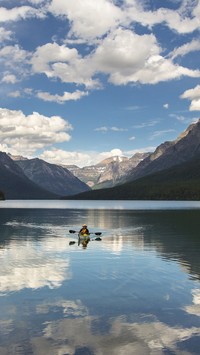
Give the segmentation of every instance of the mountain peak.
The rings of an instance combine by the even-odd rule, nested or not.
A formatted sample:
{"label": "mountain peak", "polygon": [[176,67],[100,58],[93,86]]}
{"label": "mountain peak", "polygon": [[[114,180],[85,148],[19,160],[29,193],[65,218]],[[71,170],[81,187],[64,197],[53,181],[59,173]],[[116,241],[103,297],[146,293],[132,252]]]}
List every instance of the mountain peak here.
{"label": "mountain peak", "polygon": [[120,163],[128,160],[128,158],[124,156],[113,156],[108,158],[107,158],[103,160],[97,164],[95,165],[97,166],[110,164],[112,162],[118,162]]}
{"label": "mountain peak", "polygon": [[132,169],[130,175],[129,180],[134,180],[139,178],[162,170],[167,169],[179,164],[189,161],[190,159],[194,159],[200,156],[200,119],[195,123],[193,123],[174,141],[167,142],[163,143],[156,148],[156,150],[140,163],[136,168]]}

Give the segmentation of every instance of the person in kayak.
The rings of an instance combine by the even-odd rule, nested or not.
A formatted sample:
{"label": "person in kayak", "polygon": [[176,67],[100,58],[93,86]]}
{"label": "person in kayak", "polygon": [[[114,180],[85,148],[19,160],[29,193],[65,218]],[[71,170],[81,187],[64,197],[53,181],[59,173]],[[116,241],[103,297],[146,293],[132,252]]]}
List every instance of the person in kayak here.
{"label": "person in kayak", "polygon": [[79,235],[84,236],[85,235],[89,235],[90,234],[86,224],[83,224],[82,227],[79,232]]}

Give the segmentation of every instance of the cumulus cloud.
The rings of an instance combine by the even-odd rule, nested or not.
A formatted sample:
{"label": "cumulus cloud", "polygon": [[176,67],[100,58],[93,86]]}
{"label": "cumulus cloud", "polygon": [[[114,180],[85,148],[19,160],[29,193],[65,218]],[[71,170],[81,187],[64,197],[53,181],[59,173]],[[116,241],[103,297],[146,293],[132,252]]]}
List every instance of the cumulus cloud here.
{"label": "cumulus cloud", "polygon": [[5,151],[8,151],[14,154],[32,154],[38,149],[42,149],[55,143],[67,142],[71,138],[68,131],[72,130],[71,124],[59,116],[55,116],[47,117],[36,112],[26,116],[22,111],[17,111],[6,109],[0,108],[0,123],[1,145],[6,147]]}
{"label": "cumulus cloud", "polygon": [[12,84],[16,82],[21,80],[28,75],[30,75],[30,69],[29,60],[31,56],[31,53],[27,51],[22,48],[21,48],[18,44],[14,45],[5,46],[0,49],[1,67],[2,74],[3,78],[3,81],[8,83],[8,81]]}
{"label": "cumulus cloud", "polygon": [[190,107],[190,111],[200,111],[200,99],[196,100],[192,100]]}
{"label": "cumulus cloud", "polygon": [[99,42],[95,50],[85,56],[80,55],[76,48],[69,48],[65,45],[59,45],[56,43],[48,43],[37,48],[31,59],[32,69],[34,73],[43,73],[49,78],[56,78],[66,83],[74,83],[78,85],[83,84],[88,88],[101,87],[100,78],[96,76],[103,74],[108,76],[108,81],[115,85],[126,85],[130,83],[155,84],[164,81],[176,79],[182,76],[196,77],[200,77],[200,71],[186,68],[173,63],[170,58],[165,58],[161,55],[162,49],[159,45],[156,38],[153,34],[149,34],[139,35],[130,30],[119,28],[110,33]]}
{"label": "cumulus cloud", "polygon": [[119,3],[106,0],[98,0],[98,5],[90,0],[85,0],[84,3],[80,0],[75,1],[69,0],[64,2],[61,0],[53,0],[48,10],[55,16],[64,16],[71,22],[71,30],[68,36],[75,36],[78,38],[83,38],[86,40],[96,39],[98,37],[102,37],[109,32],[120,26],[130,27],[134,23],[139,23],[144,26],[151,28],[156,25],[160,24],[164,24],[171,29],[179,33],[189,33],[199,29],[199,18],[200,8],[199,2],[192,2],[184,1],[179,8],[175,11],[166,7],[161,7],[154,11],[148,10],[143,2],[135,1],[123,0]]}
{"label": "cumulus cloud", "polygon": [[80,38],[91,39],[102,36],[110,30],[116,27],[120,22],[123,16],[121,9],[112,2],[108,0],[100,0],[96,3],[95,1],[87,0],[81,1],[83,0],[70,0],[66,1],[58,0],[53,0],[49,8],[49,10],[56,16],[66,16],[71,23],[71,29],[69,35],[74,35]]}
{"label": "cumulus cloud", "polygon": [[6,83],[15,84],[17,81],[17,79],[15,75],[13,74],[6,73],[3,77],[2,80],[2,82]]}
{"label": "cumulus cloud", "polygon": [[51,150],[46,150],[38,157],[50,163],[56,164],[67,165],[76,165],[80,167],[82,167],[87,165],[91,165],[92,163],[91,155],[89,153],[79,152],[72,151],[74,152],[72,152],[60,149],[55,149],[55,148]]}
{"label": "cumulus cloud", "polygon": [[10,21],[17,21],[21,19],[25,19],[33,17],[37,17],[42,18],[44,17],[44,13],[41,9],[39,10],[35,8],[28,6],[19,6],[21,7],[16,7],[9,9],[2,7],[0,7],[0,22],[4,23]]}
{"label": "cumulus cloud", "polygon": [[38,47],[33,55],[31,60],[32,68],[34,73],[44,73],[49,78],[59,78],[63,82],[81,84],[90,87],[94,86],[92,78],[93,72],[90,64],[87,59],[83,59],[75,48],[69,48],[65,45],[61,45],[61,46],[56,43],[48,43],[44,45],[39,47]]}
{"label": "cumulus cloud", "polygon": [[12,32],[9,30],[4,29],[6,28],[0,27],[0,41],[1,43],[5,41],[13,39],[12,38]]}
{"label": "cumulus cloud", "polygon": [[197,85],[195,88],[187,90],[179,97],[183,99],[187,99],[191,100],[191,102],[189,110],[192,111],[200,111],[200,85]]}
{"label": "cumulus cloud", "polygon": [[[6,46],[1,49],[0,52],[1,59],[3,59],[7,62],[10,67],[11,65],[12,67],[13,63],[18,63],[27,61],[30,54],[25,50],[21,48],[20,47],[20,46],[16,44],[17,45],[11,46]],[[12,61],[12,65],[11,63]]]}
{"label": "cumulus cloud", "polygon": [[[132,81],[137,81],[138,79],[133,77],[135,74],[144,68],[145,62],[153,55],[157,55],[160,50],[154,35],[146,35],[140,36],[133,32],[129,30],[118,29],[110,34],[100,43],[91,59],[97,71],[105,73],[109,75],[109,79],[112,83],[117,84],[125,84]],[[137,51],[134,49],[137,48]]]}
{"label": "cumulus cloud", "polygon": [[[115,85],[126,85],[131,83],[156,84],[162,81],[174,80],[186,76],[194,78],[200,77],[200,71],[187,68],[174,63],[173,60],[178,56],[182,56],[190,52],[199,50],[200,46],[199,40],[195,40],[172,51],[168,58],[162,55],[162,49],[154,34],[136,34],[133,29],[133,23],[138,22],[144,26],[151,27],[159,23],[164,23],[179,32],[192,31],[195,26],[198,15],[198,5],[182,5],[176,12],[166,8],[160,8],[154,11],[149,11],[143,7],[143,4],[136,1],[123,1],[120,5],[107,0],[99,0],[98,5],[90,0],[80,1],[69,0],[65,2],[61,0],[53,0],[47,9],[55,16],[67,19],[70,23],[70,30],[64,44],[52,43],[46,43],[36,48],[32,53],[24,50],[17,45],[4,47],[0,50],[3,66],[7,69],[13,68],[10,75],[15,75],[18,80],[26,75],[37,74],[45,74],[48,79],[57,79],[64,83],[83,85],[89,89],[102,87],[101,80],[101,74],[106,75],[109,82]],[[37,7],[22,6],[17,8],[9,9],[1,8],[0,16],[13,19],[24,18],[28,16],[36,16],[35,11],[39,11]],[[60,103],[68,101],[68,94],[60,95],[52,95],[42,91],[38,93],[38,97],[47,101],[54,101]],[[89,44],[93,42],[94,46],[90,47],[90,52],[86,54],[79,52],[77,48],[73,48],[73,44],[84,40]],[[46,11],[47,2],[36,0],[30,0],[31,4],[39,5],[40,11]],[[10,33],[3,31],[2,36],[10,36]],[[68,44],[71,39],[72,43]]]}
{"label": "cumulus cloud", "polygon": [[59,103],[63,103],[67,101],[73,100],[74,101],[79,100],[81,97],[89,95],[87,94],[89,93],[85,91],[76,90],[76,91],[72,93],[68,92],[64,92],[64,93],[62,96],[57,94],[55,95],[50,94],[47,92],[39,92],[37,93],[37,97],[45,101],[55,102]]}
{"label": "cumulus cloud", "polygon": [[181,5],[176,11],[169,9],[166,7],[161,7],[154,11],[150,11],[145,9],[142,4],[139,3],[139,1],[135,1],[123,0],[126,4],[126,10],[127,20],[129,23],[133,22],[137,22],[141,24],[150,28],[156,25],[160,24],[164,24],[171,29],[181,34],[185,33],[189,33],[194,31],[199,28],[199,2],[190,2],[190,7],[188,1],[184,1]]}
{"label": "cumulus cloud", "polygon": [[45,150],[39,157],[44,160],[50,163],[65,165],[76,165],[80,167],[88,166],[91,165],[96,164],[104,159],[114,156],[120,156],[124,155],[121,149],[117,148],[111,150],[106,152],[102,152],[100,153],[96,151],[78,152],[72,152],[54,148],[54,149],[49,150]]}

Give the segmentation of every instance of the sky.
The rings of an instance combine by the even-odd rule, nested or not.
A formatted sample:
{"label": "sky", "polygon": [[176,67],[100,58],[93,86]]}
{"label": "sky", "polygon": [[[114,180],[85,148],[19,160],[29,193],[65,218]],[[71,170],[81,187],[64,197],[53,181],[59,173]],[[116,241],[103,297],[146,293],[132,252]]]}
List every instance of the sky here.
{"label": "sky", "polygon": [[0,0],[0,151],[31,158],[37,157],[51,163],[70,165],[74,164],[80,167],[95,164],[104,159],[115,155],[130,157],[138,152],[154,151],[157,146],[166,141],[173,141],[192,123],[197,121],[200,117],[200,0],[25,0]]}

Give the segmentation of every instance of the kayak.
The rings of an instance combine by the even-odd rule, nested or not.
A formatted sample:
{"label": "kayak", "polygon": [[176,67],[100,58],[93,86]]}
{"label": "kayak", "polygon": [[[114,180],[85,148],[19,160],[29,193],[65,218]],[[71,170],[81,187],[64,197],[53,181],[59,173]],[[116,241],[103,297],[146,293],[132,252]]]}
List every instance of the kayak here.
{"label": "kayak", "polygon": [[[86,247],[89,241],[93,240],[97,241],[101,241],[100,235],[103,233],[99,232],[94,232],[87,234],[81,234],[80,232],[73,230],[69,230],[69,233],[74,233],[72,234],[78,233],[78,245],[82,244],[84,248],[85,247]],[[90,234],[93,234],[97,236],[95,239],[90,239]],[[76,243],[75,241],[71,241],[70,240],[69,245],[72,245]]]}

